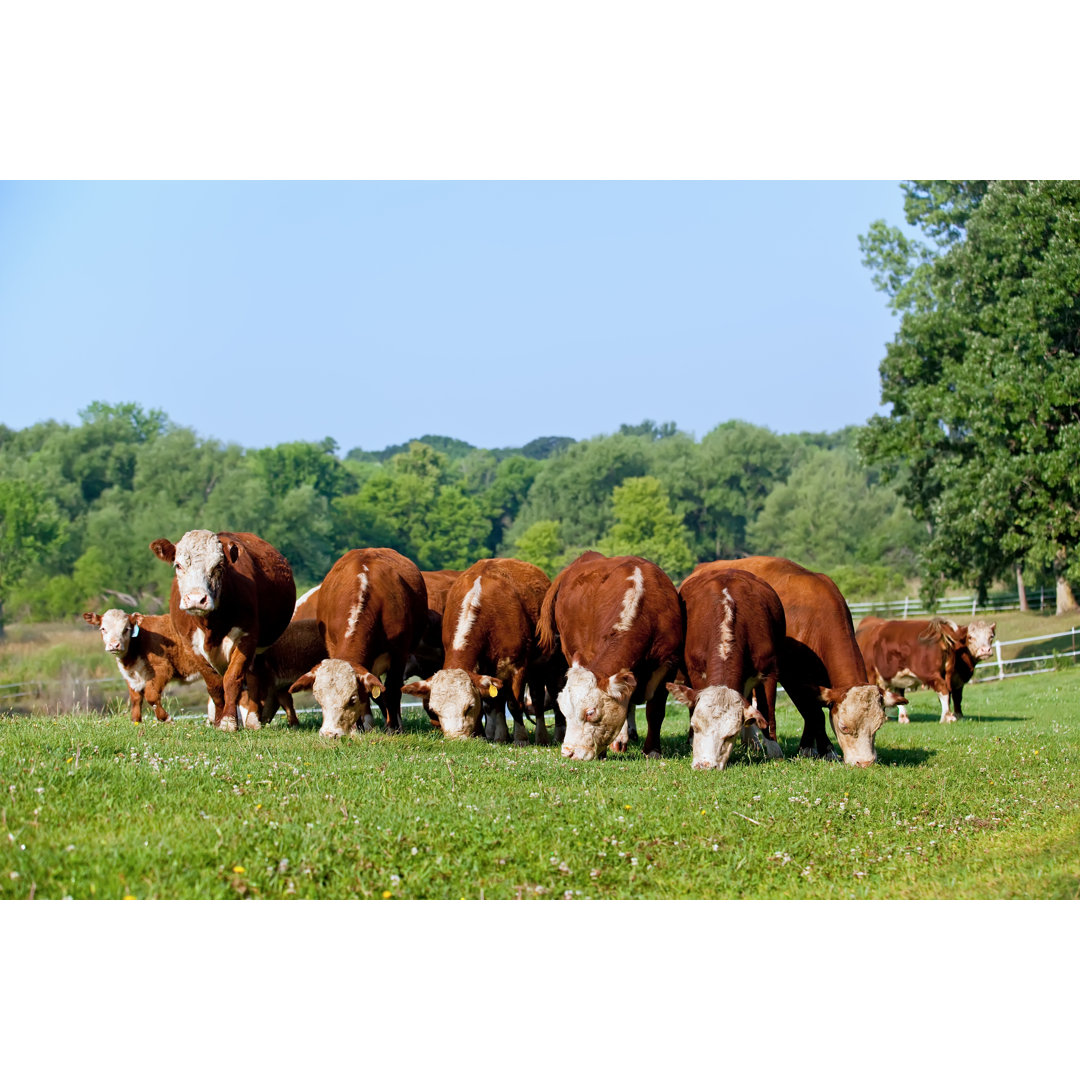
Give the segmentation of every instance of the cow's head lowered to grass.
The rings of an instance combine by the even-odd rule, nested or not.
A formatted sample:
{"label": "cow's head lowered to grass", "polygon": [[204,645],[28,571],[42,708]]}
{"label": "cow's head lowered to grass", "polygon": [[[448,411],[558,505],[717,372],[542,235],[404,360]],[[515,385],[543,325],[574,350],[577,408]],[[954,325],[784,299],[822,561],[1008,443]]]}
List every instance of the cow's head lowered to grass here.
{"label": "cow's head lowered to grass", "polygon": [[613,675],[600,677],[575,661],[568,672],[564,686],[558,696],[558,704],[566,719],[566,732],[561,756],[578,760],[593,760],[608,749],[626,722],[629,703],[638,682],[628,669],[622,669]]}
{"label": "cow's head lowered to grass", "polygon": [[173,565],[179,593],[179,606],[182,611],[195,615],[207,615],[214,611],[220,599],[226,561],[235,563],[239,555],[239,547],[233,542],[223,543],[217,534],[206,530],[189,530],[175,546],[167,539],[161,538],[151,542],[150,548],[158,558]]}
{"label": "cow's head lowered to grass", "polygon": [[377,698],[386,688],[376,676],[361,666],[339,659],[329,659],[323,661],[294,682],[289,689],[290,693],[311,689],[324,714],[319,734],[329,737],[340,737],[354,733],[369,709],[369,698]]}
{"label": "cow's head lowered to grass", "polygon": [[[697,769],[724,769],[737,739],[747,724],[767,730],[768,723],[764,716],[734,689],[722,685],[707,686],[699,692],[681,683],[668,683],[667,688],[674,698],[691,710],[691,726],[693,734],[693,755],[692,768]],[[769,740],[769,745],[779,750],[778,745]]]}
{"label": "cow's head lowered to grass", "polygon": [[438,670],[430,679],[412,682],[402,687],[402,693],[424,699],[430,714],[436,718],[445,737],[452,739],[467,738],[477,734],[481,722],[484,697],[496,697],[503,684],[501,679],[456,668]]}
{"label": "cow's head lowered to grass", "polygon": [[897,695],[884,696],[881,688],[871,685],[857,685],[842,689],[823,687],[818,689],[818,702],[829,709],[831,723],[841,748],[845,765],[871,766],[876,760],[874,741],[877,730],[885,723],[885,704],[896,704],[906,700]]}

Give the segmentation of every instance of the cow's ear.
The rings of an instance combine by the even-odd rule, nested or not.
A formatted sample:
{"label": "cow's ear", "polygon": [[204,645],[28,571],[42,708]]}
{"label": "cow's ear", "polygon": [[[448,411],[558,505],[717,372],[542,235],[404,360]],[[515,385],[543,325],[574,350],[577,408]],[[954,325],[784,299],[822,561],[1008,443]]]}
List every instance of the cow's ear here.
{"label": "cow's ear", "polygon": [[101,616],[94,612],[85,612],[81,615],[85,621],[91,625],[96,626],[100,626],[101,622]]}
{"label": "cow's ear", "polygon": [[137,613],[130,613],[128,616],[129,625],[133,627],[139,624],[141,616]]}
{"label": "cow's ear", "polygon": [[666,685],[668,691],[675,700],[688,708],[693,709],[697,696],[697,692],[690,687],[678,682],[669,682]]}
{"label": "cow's ear", "polygon": [[225,546],[225,552],[229,562],[236,563],[239,556],[239,546],[234,542],[230,541]]}
{"label": "cow's ear", "polygon": [[160,538],[151,542],[149,545],[150,550],[161,560],[167,563],[172,564],[175,558],[175,545],[166,538]]}
{"label": "cow's ear", "polygon": [[384,684],[373,674],[369,671],[364,670],[362,675],[358,673],[358,679],[371,698],[377,699],[385,690]]}
{"label": "cow's ear", "polygon": [[624,668],[606,680],[607,684],[605,691],[621,705],[627,705],[638,682],[629,669]]}
{"label": "cow's ear", "polygon": [[899,706],[908,704],[908,699],[903,695],[892,690],[885,690],[883,698],[883,703],[886,708]]}
{"label": "cow's ear", "polygon": [[425,680],[421,681],[414,681],[401,687],[401,693],[427,700],[430,694],[431,684],[431,680]]}
{"label": "cow's ear", "polygon": [[996,622],[994,622],[990,624],[990,629],[992,634],[997,631],[996,630]]}
{"label": "cow's ear", "polygon": [[471,673],[472,680],[482,696],[496,697],[503,686],[503,680],[489,676],[479,676],[474,673]]}
{"label": "cow's ear", "polygon": [[744,700],[744,718],[745,722],[755,724],[761,729],[768,732],[768,723],[765,717],[757,708],[747,701]]}
{"label": "cow's ear", "polygon": [[843,697],[843,693],[831,687],[818,687],[816,690],[816,699],[819,704],[830,708],[839,703]]}
{"label": "cow's ear", "polygon": [[299,691],[311,689],[314,683],[317,666],[298,678],[289,688],[289,693],[295,693]]}

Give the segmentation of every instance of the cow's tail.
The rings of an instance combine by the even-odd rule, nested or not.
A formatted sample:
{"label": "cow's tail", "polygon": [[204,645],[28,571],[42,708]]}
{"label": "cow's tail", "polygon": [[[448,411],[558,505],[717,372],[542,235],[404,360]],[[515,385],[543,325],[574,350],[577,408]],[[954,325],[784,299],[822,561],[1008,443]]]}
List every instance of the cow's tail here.
{"label": "cow's tail", "polygon": [[960,640],[958,624],[939,616],[931,619],[926,629],[919,636],[919,640],[927,643],[937,641],[944,647],[955,647]]}
{"label": "cow's tail", "polygon": [[551,584],[544,598],[540,611],[537,624],[537,638],[539,651],[544,660],[550,659],[557,647],[557,628],[555,618],[555,603],[563,575],[560,573]]}

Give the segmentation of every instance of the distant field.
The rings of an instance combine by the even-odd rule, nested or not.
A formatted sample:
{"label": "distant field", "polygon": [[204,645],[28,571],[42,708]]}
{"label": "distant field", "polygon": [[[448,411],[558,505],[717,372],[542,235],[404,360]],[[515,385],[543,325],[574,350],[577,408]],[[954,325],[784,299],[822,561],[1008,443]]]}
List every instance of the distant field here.
{"label": "distant field", "polygon": [[[193,719],[133,727],[124,712],[0,718],[0,898],[364,897],[369,898],[917,898],[1076,898],[1080,892],[1080,802],[1076,786],[1080,746],[1080,668],[972,687],[965,697],[966,721],[939,726],[936,695],[914,694],[911,725],[886,724],[877,738],[881,765],[864,770],[799,758],[768,764],[740,750],[724,773],[695,773],[690,767],[685,709],[669,708],[661,762],[645,760],[637,747],[605,762],[565,763],[555,747],[516,749],[475,741],[450,745],[415,715],[404,737],[374,734],[344,743],[320,740],[312,717],[298,733],[276,724],[258,733],[222,734]],[[785,705],[779,716],[780,740],[789,755],[795,752],[802,720]]]}

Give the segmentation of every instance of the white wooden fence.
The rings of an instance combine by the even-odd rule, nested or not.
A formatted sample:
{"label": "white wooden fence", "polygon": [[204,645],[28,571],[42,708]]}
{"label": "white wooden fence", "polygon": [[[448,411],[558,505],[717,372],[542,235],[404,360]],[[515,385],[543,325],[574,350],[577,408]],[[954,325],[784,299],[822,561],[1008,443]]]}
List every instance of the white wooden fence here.
{"label": "white wooden fence", "polygon": [[[934,611],[930,611],[918,597],[906,597],[902,600],[853,602],[848,605],[855,621],[868,614],[873,614],[885,618],[929,618],[935,615],[944,615],[973,618],[980,613],[1020,610],[1019,592],[992,596],[980,604],[977,596],[944,597],[939,600]],[[1052,606],[1056,601],[1056,595],[1051,591],[1048,598],[1046,589],[1025,590],[1030,610],[1043,611],[1048,600]]]}
{"label": "white wooden fence", "polygon": [[[975,674],[981,677],[973,677],[973,682],[985,682],[1023,675],[1029,675],[1056,670],[1058,660],[1066,658],[1074,658],[1080,655],[1077,645],[1077,628],[1073,626],[1070,630],[1057,633],[1007,641],[996,641],[994,645],[996,657],[995,661],[985,661],[975,669]],[[1068,650],[1054,650],[1048,653],[1032,656],[1020,656],[1009,659],[1003,659],[1003,649],[1014,646],[1059,639],[1068,646]],[[1027,670],[1016,670],[1006,671],[1006,667],[1031,664],[1039,665]]]}

